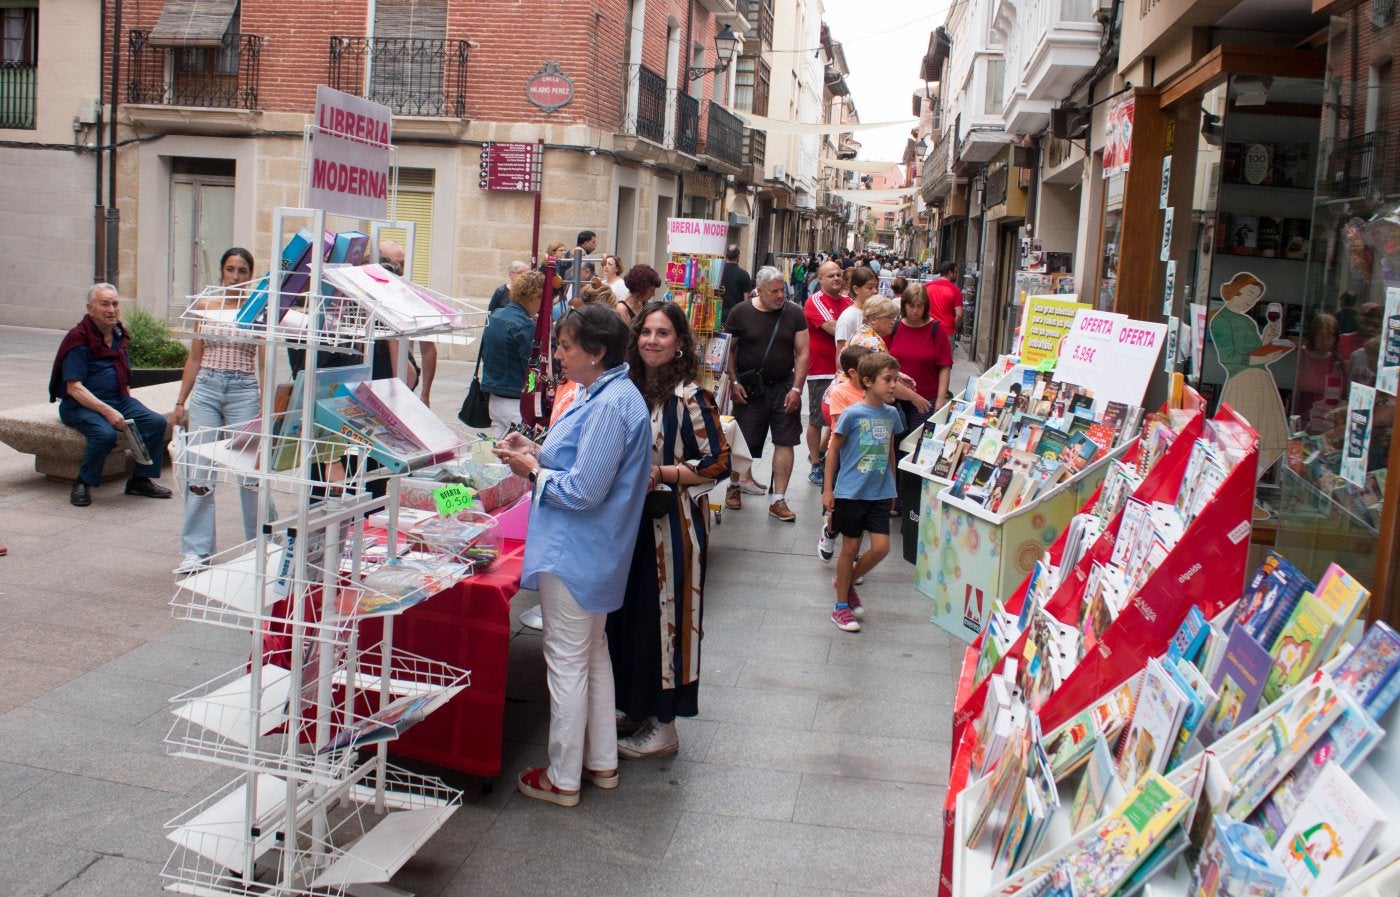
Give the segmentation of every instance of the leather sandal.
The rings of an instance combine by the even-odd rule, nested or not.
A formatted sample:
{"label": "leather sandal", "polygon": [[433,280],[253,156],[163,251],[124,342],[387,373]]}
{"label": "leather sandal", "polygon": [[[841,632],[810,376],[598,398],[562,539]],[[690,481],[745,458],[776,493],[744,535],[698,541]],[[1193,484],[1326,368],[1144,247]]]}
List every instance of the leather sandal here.
{"label": "leather sandal", "polygon": [[583,778],[600,789],[609,790],[617,788],[619,784],[618,769],[606,770],[592,770],[583,768]]}
{"label": "leather sandal", "polygon": [[548,780],[546,767],[526,769],[518,778],[518,790],[524,795],[565,807],[572,807],[579,803],[579,791],[563,791]]}

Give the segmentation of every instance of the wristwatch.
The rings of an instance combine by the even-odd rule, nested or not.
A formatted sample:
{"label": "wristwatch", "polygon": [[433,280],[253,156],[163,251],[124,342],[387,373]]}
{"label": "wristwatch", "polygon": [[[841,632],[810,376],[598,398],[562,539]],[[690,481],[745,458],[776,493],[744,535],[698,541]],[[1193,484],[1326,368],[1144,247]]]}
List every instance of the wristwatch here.
{"label": "wristwatch", "polygon": [[539,468],[535,467],[527,474],[527,478],[532,486],[536,484]]}

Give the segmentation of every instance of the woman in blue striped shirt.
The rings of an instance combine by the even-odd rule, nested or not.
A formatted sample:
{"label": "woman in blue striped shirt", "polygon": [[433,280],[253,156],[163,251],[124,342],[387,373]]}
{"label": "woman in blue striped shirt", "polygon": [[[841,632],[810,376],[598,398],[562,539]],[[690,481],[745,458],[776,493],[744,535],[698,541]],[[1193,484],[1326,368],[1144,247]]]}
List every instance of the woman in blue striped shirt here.
{"label": "woman in blue striped shirt", "polygon": [[628,375],[625,359],[629,332],[616,313],[601,305],[587,305],[566,315],[557,326],[555,356],[567,377],[578,384],[576,399],[551,428],[542,447],[514,432],[498,443],[497,457],[535,485],[522,573],[522,587],[539,589],[551,709],[548,767],[527,769],[517,780],[522,794],[566,806],[576,806],[583,777],[602,788],[615,788],[618,780],[614,684],[605,633],[607,613],[620,608],[651,471],[651,421],[646,403]]}

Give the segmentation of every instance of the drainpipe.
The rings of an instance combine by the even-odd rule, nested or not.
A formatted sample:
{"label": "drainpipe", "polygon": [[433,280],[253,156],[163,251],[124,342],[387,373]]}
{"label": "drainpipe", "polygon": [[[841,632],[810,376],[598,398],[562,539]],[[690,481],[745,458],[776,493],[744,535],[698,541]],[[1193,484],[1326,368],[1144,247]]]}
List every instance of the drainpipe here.
{"label": "drainpipe", "polygon": [[104,257],[104,247],[105,243],[103,219],[104,196],[103,173],[105,150],[102,143],[102,139],[104,121],[101,98],[102,88],[101,67],[106,51],[107,3],[102,1],[99,5],[100,24],[99,29],[99,72],[97,90],[97,109],[94,133],[95,152],[93,225],[94,233],[93,280],[98,283],[105,278],[106,272]]}
{"label": "drainpipe", "polygon": [[118,255],[119,243],[119,213],[116,194],[117,164],[117,115],[119,100],[122,0],[116,0],[114,7],[112,52],[111,56],[110,111],[107,155],[108,169],[107,195],[109,200],[104,214],[105,236],[105,281],[115,284],[119,275]]}

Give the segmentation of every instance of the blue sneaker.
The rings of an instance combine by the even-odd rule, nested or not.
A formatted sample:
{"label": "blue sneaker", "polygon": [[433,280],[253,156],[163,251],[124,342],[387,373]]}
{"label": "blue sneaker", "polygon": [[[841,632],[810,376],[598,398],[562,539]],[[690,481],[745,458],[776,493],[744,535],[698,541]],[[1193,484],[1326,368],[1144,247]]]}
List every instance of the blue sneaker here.
{"label": "blue sneaker", "polygon": [[819,487],[823,485],[824,481],[824,462],[820,460],[812,464],[808,479],[809,483]]}

